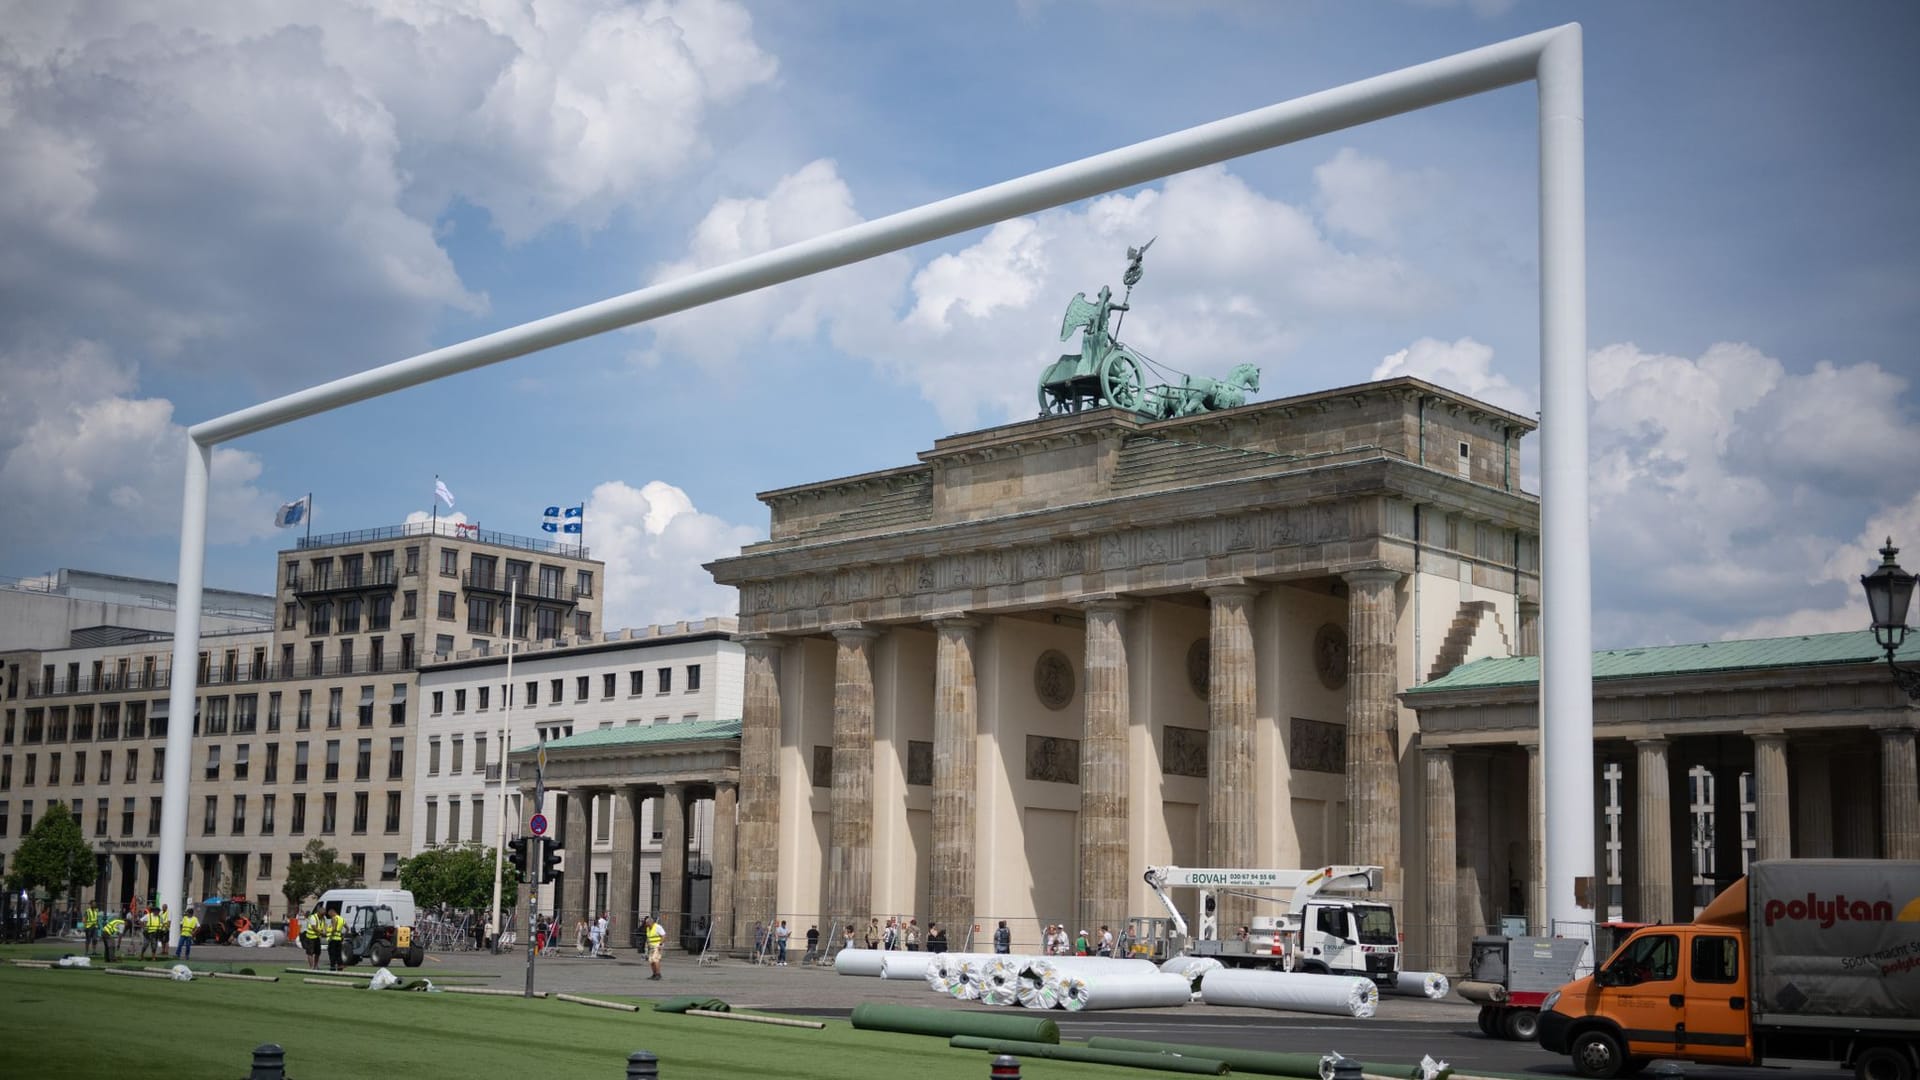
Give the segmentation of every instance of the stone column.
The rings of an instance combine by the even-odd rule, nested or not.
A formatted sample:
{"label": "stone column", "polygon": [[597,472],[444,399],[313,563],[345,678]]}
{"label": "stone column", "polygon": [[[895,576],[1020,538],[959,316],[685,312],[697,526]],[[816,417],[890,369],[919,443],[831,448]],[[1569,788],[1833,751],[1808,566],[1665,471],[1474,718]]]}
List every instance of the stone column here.
{"label": "stone column", "polygon": [[828,919],[863,925],[872,914],[872,879],[874,702],[871,646],[878,633],[862,626],[833,631],[837,643],[833,703],[832,786],[830,800],[830,847],[828,863]]}
{"label": "stone column", "polygon": [[1874,858],[1879,856],[1878,825],[1875,819],[1875,798],[1881,780],[1879,767],[1865,748],[1856,744],[1839,748],[1834,754],[1835,775],[1838,781],[1835,804],[1835,855],[1842,858]]}
{"label": "stone column", "polygon": [[745,654],[739,793],[736,840],[738,879],[731,938],[735,943],[748,939],[744,932],[753,919],[767,919],[777,904],[780,816],[778,762],[781,744],[780,641],[763,635],[742,638]]}
{"label": "stone column", "polygon": [[1130,705],[1129,667],[1125,638],[1125,614],[1133,603],[1110,598],[1085,604],[1085,651],[1086,686],[1080,768],[1079,849],[1079,923],[1092,934],[1105,924],[1117,934],[1126,923],[1128,886],[1136,872],[1128,849],[1129,800],[1128,796]]}
{"label": "stone column", "polygon": [[592,813],[595,791],[575,786],[567,791],[563,846],[565,866],[559,903],[562,909],[560,916],[562,924],[583,919],[590,921],[599,913],[590,911],[592,874],[591,869],[593,828]]}
{"label": "stone column", "polygon": [[1350,651],[1347,705],[1347,790],[1350,863],[1385,867],[1385,896],[1396,899],[1402,895],[1399,799],[1397,668],[1396,628],[1397,622],[1396,585],[1404,576],[1396,570],[1376,569],[1350,572],[1343,576],[1349,587],[1349,628]]}
{"label": "stone column", "polygon": [[1916,770],[1916,738],[1914,729],[1909,727],[1886,727],[1880,729],[1882,832],[1884,839],[1884,857],[1890,859],[1920,859],[1920,777]]}
{"label": "stone column", "polygon": [[[1258,588],[1244,584],[1209,588],[1210,622],[1208,781],[1208,865],[1218,867],[1251,867],[1256,865],[1256,756],[1255,739],[1256,671],[1250,616]],[[1228,939],[1241,926],[1251,924],[1252,901],[1243,896],[1228,894],[1219,898],[1218,915],[1222,939]]]}
{"label": "stone column", "polygon": [[1785,733],[1766,732],[1753,735],[1756,845],[1755,854],[1757,859],[1778,859],[1791,857],[1791,804],[1789,790],[1787,745]]}
{"label": "stone column", "polygon": [[976,809],[978,710],[974,657],[978,623],[965,617],[937,620],[933,748],[932,844],[929,918],[952,934],[972,922],[975,914],[976,854]]}
{"label": "stone column", "polygon": [[1793,845],[1794,856],[1804,858],[1828,858],[1833,856],[1833,801],[1830,752],[1826,743],[1815,740],[1793,742],[1790,753],[1793,776],[1793,789],[1797,796],[1792,803],[1795,815]]}
{"label": "stone column", "polygon": [[1641,921],[1671,921],[1675,911],[1673,860],[1667,743],[1664,737],[1634,741],[1637,763],[1637,796],[1634,815],[1639,863],[1637,897],[1631,917]]}
{"label": "stone column", "polygon": [[737,787],[735,783],[723,781],[715,784],[710,891],[711,924],[714,929],[714,948],[723,952],[732,948],[735,941],[730,936],[735,923],[737,848],[736,813]]}
{"label": "stone column", "polygon": [[1529,863],[1526,914],[1530,928],[1545,934],[1547,919],[1545,904],[1544,857],[1544,811],[1543,778],[1539,742],[1526,745],[1528,777],[1528,819],[1526,831]]}
{"label": "stone column", "polygon": [[1491,761],[1484,752],[1455,753],[1453,764],[1456,809],[1455,824],[1456,871],[1455,882],[1456,923],[1469,941],[1472,934],[1498,932],[1492,878],[1491,779]]}
{"label": "stone column", "polygon": [[632,940],[632,931],[638,924],[636,881],[643,801],[638,786],[627,785],[617,789],[608,809],[613,820],[609,897],[611,930],[608,948],[627,947]]}
{"label": "stone column", "polygon": [[1539,626],[1540,606],[1536,601],[1520,600],[1517,604],[1518,630],[1518,640],[1516,648],[1516,655],[1535,656],[1539,655]]}
{"label": "stone column", "polygon": [[685,896],[687,857],[686,799],[687,793],[686,784],[666,784],[663,795],[658,801],[661,830],[663,834],[661,850],[661,889],[660,912],[669,938],[685,932],[687,918]]}
{"label": "stone column", "polygon": [[1445,747],[1423,748],[1427,837],[1425,865],[1428,949],[1427,969],[1453,974],[1463,970],[1458,944],[1459,934],[1456,889],[1456,817],[1453,751]]}

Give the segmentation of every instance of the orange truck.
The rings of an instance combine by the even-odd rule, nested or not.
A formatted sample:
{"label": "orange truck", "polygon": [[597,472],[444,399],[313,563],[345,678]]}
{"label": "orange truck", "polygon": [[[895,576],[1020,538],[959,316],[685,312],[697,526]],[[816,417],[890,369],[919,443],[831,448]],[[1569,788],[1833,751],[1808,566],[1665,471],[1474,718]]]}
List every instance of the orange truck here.
{"label": "orange truck", "polygon": [[1627,938],[1593,974],[1562,986],[1543,1002],[1537,1041],[1550,1052],[1568,1054],[1577,1073],[1598,1080],[1637,1073],[1656,1058],[1735,1066],[1803,1064],[1852,1068],[1859,1080],[1914,1080],[1920,1067],[1920,860],[1779,860],[1754,863],[1749,875],[1726,889],[1688,925],[1648,925]]}

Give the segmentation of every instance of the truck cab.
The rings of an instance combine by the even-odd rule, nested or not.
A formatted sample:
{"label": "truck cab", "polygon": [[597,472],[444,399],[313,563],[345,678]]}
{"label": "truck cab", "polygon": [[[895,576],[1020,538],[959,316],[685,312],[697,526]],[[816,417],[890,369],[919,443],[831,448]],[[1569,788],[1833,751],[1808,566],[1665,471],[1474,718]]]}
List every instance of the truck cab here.
{"label": "truck cab", "polygon": [[1752,1062],[1746,935],[1744,927],[1703,923],[1646,927],[1636,933],[1590,975],[1568,984],[1547,999],[1540,1023],[1539,1043],[1550,1051],[1569,1054],[1576,1071],[1585,1077],[1606,1078],[1637,1073],[1656,1058],[1679,1058],[1706,1063],[1739,1065]]}
{"label": "truck cab", "polygon": [[1360,901],[1309,902],[1302,914],[1295,971],[1366,977],[1383,986],[1391,986],[1397,978],[1400,941],[1393,909],[1385,904]]}

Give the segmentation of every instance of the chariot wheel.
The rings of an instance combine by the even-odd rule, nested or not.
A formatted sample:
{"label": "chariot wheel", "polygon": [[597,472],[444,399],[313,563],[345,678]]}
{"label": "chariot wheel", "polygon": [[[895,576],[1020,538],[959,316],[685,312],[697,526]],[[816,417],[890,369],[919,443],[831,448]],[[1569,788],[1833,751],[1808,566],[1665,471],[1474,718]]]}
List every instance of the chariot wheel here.
{"label": "chariot wheel", "polygon": [[1144,398],[1143,384],[1139,363],[1128,353],[1117,350],[1111,353],[1103,364],[1100,373],[1100,387],[1102,398],[1107,404],[1131,410],[1139,410]]}

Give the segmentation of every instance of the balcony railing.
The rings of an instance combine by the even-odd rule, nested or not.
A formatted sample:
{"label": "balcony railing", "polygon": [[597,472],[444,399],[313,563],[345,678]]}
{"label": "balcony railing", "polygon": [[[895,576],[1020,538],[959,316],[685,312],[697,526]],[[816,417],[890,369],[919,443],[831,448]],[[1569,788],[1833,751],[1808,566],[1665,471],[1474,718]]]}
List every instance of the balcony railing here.
{"label": "balcony railing", "polygon": [[[218,669],[207,672],[198,685],[203,688],[233,686],[342,675],[365,675],[408,672],[417,669],[418,662],[403,663],[397,658],[363,656],[344,661],[338,658],[315,665],[307,661],[296,661],[290,664],[270,663],[258,666],[242,665],[231,671]],[[170,689],[170,670],[157,671],[149,678],[140,673],[131,673],[123,679],[115,675],[107,675],[97,680],[87,677],[70,680],[58,677],[49,684],[36,679],[27,684],[26,696],[30,698],[114,692]]]}
{"label": "balcony railing", "polygon": [[170,688],[170,672],[162,670],[153,673],[150,677],[140,672],[130,672],[124,677],[114,674],[106,674],[97,679],[87,676],[70,679],[59,677],[44,683],[40,680],[29,680],[26,691],[26,697],[40,697],[128,690],[165,689]]}
{"label": "balcony railing", "polygon": [[553,541],[482,530],[448,521],[414,523],[368,530],[318,535],[297,540],[296,547],[302,550],[359,544],[421,536],[437,535],[456,540],[585,559],[589,556],[589,549],[583,545],[570,545]]}
{"label": "balcony railing", "polygon": [[294,593],[300,596],[395,588],[398,581],[398,574],[394,569],[389,568],[381,570],[369,570],[354,574],[298,575],[290,576],[286,586]]}
{"label": "balcony railing", "polygon": [[[523,578],[511,580],[504,575],[468,570],[461,574],[462,586],[468,590],[493,593],[504,596],[517,591],[518,598],[530,602],[545,601],[571,605],[584,594],[578,587],[552,582],[545,582]],[[592,595],[589,589],[584,595]]]}

